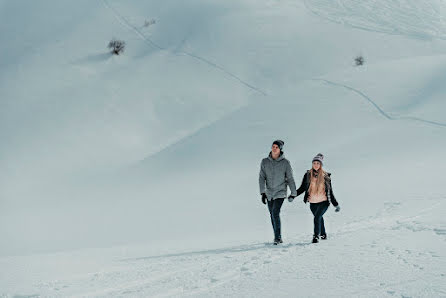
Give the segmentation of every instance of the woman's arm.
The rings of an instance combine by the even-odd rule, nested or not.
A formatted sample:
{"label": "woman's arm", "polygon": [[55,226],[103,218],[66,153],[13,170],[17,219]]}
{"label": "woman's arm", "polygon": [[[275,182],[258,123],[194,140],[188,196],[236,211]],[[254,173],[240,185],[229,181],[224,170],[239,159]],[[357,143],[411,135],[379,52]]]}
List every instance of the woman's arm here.
{"label": "woman's arm", "polygon": [[305,173],[302,180],[301,185],[296,191],[297,193],[296,197],[297,196],[298,196],[306,191],[306,177],[307,173]]}
{"label": "woman's arm", "polygon": [[333,188],[331,183],[331,179],[329,180],[330,190],[330,196],[331,202],[333,205],[333,206],[337,207],[339,205],[335,197],[333,192]]}

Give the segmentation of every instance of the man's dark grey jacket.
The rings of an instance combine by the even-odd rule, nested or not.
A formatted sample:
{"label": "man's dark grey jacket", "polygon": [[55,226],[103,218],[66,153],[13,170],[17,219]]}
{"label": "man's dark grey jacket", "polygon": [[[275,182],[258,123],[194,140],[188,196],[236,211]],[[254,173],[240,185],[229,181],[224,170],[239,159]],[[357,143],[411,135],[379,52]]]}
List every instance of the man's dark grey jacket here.
{"label": "man's dark grey jacket", "polygon": [[297,195],[295,182],[293,176],[293,172],[289,161],[284,157],[284,153],[282,151],[280,155],[275,161],[272,157],[270,152],[268,157],[262,160],[260,168],[259,179],[260,193],[266,193],[268,200],[287,197],[287,187],[288,185],[291,191],[291,195],[295,196]]}

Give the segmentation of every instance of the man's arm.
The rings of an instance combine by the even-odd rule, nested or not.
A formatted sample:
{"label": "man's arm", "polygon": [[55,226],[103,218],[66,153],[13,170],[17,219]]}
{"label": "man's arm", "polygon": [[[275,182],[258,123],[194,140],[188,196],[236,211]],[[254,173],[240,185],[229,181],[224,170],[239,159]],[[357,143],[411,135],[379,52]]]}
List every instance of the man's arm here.
{"label": "man's arm", "polygon": [[260,166],[259,179],[259,184],[260,194],[265,193],[266,193],[266,185],[265,187],[266,179],[266,174],[264,170],[263,163],[263,161],[262,161]]}
{"label": "man's arm", "polygon": [[290,163],[288,160],[286,171],[286,175],[287,183],[291,191],[291,196],[297,196],[296,185],[294,180],[292,168]]}

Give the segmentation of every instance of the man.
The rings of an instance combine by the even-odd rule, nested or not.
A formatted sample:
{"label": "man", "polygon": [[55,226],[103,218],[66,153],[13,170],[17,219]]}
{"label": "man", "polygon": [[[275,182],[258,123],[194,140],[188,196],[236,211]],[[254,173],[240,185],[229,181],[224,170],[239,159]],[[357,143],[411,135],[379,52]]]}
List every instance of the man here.
{"label": "man", "polygon": [[287,198],[291,203],[296,196],[297,196],[296,187],[290,163],[284,156],[283,148],[284,142],[280,140],[277,140],[273,142],[271,151],[268,157],[263,159],[261,163],[259,177],[259,182],[261,198],[263,204],[268,204],[268,207],[274,232],[274,244],[283,243],[281,234],[280,209],[287,195],[287,185],[291,189],[291,195]]}

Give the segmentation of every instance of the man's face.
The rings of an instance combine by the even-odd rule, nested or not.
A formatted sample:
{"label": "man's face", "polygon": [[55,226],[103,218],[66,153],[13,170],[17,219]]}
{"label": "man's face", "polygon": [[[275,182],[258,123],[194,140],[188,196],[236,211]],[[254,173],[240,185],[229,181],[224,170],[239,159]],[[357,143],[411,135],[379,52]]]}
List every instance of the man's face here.
{"label": "man's face", "polygon": [[280,154],[280,149],[278,145],[274,144],[272,146],[272,153],[276,155]]}

